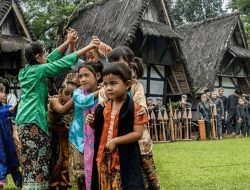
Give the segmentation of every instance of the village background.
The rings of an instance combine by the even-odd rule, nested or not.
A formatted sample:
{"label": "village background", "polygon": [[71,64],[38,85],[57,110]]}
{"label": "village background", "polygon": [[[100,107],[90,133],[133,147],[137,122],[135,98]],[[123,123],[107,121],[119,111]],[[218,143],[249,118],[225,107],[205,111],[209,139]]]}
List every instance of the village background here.
{"label": "village background", "polygon": [[[39,0],[0,0],[0,75],[10,81],[13,93],[20,97],[20,93],[17,75],[23,63],[23,46],[30,41],[39,40],[43,41],[46,45],[48,53],[52,51],[64,37],[64,31],[67,26],[77,29],[80,38],[76,48],[84,47],[94,33],[102,40],[113,47],[120,45],[129,45],[134,51],[136,55],[143,58],[144,62],[145,75],[142,81],[144,85],[146,97],[151,97],[155,100],[160,96],[163,100],[163,104],[168,108],[171,100],[173,108],[183,94],[187,94],[189,101],[193,103],[193,120],[195,120],[195,106],[201,93],[207,88],[216,90],[222,85],[225,89],[225,96],[233,93],[236,86],[240,87],[245,95],[250,95],[250,53],[249,49],[250,35],[250,0],[244,0],[107,0],[103,1],[87,0],[53,0],[49,1]],[[242,139],[233,139],[229,138],[222,141],[199,142],[193,141],[180,141],[173,143],[157,143],[154,147],[154,155],[159,176],[163,190],[168,189],[249,189],[250,179],[249,159],[250,155],[248,151],[250,140],[246,138]],[[4,189],[16,189],[12,183]],[[60,79],[51,79],[53,83]]]}

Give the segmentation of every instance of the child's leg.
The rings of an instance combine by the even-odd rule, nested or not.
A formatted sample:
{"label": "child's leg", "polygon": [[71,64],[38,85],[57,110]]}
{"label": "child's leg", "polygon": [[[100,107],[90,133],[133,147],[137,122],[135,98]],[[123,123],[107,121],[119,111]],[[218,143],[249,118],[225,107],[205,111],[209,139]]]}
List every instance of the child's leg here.
{"label": "child's leg", "polygon": [[206,135],[206,139],[209,140],[210,138],[211,127],[211,123],[207,121],[205,121]]}
{"label": "child's leg", "polygon": [[222,122],[221,115],[218,114],[217,117],[217,133],[218,137],[222,137]]}
{"label": "child's leg", "polygon": [[83,159],[83,154],[78,151],[74,146],[75,145],[70,144],[70,156],[72,157],[71,162],[72,160],[71,167],[72,167],[71,169],[75,178],[78,188],[78,190],[83,190],[87,189],[85,187],[84,168]]}
{"label": "child's leg", "polygon": [[142,162],[144,177],[146,184],[146,190],[160,190],[160,184],[157,177],[156,168],[154,163],[153,156],[152,152],[150,152],[150,153],[146,155],[142,155]]}
{"label": "child's leg", "polygon": [[239,135],[240,134],[240,130],[242,125],[242,122],[240,122],[236,121],[236,133],[235,131],[236,135]]}

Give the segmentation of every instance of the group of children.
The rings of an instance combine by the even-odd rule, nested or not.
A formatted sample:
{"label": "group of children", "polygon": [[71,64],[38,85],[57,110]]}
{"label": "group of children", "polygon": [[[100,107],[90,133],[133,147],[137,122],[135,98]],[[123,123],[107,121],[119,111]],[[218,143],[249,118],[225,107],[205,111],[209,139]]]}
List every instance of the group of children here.
{"label": "group of children", "polygon": [[[67,189],[71,187],[70,178],[71,171],[76,178],[78,189],[96,190],[100,189],[104,190],[121,189],[127,190],[142,189],[159,190],[160,186],[157,176],[152,153],[152,142],[147,127],[147,106],[143,87],[139,80],[143,75],[142,60],[134,56],[133,52],[127,47],[123,46],[112,49],[94,36],[89,45],[82,49],[74,52],[74,45],[78,37],[77,31],[70,28],[67,32],[67,40],[47,57],[43,45],[39,42],[33,42],[26,47],[25,54],[27,62],[25,68],[21,69],[18,77],[21,89],[21,96],[16,119],[17,125],[18,143],[21,148],[19,157],[22,170],[22,190]],[[57,75],[70,67],[77,69],[77,72],[70,72],[66,77],[63,83],[58,88],[58,94],[48,97],[46,79]],[[4,104],[4,88],[0,89],[1,111],[5,110],[6,114],[2,115],[7,121],[12,108]],[[5,179],[10,170],[4,174],[0,173],[0,180]],[[62,57],[68,47],[72,53]],[[0,140],[0,148],[7,156],[6,147],[1,146]],[[5,162],[0,162],[0,168],[9,164]],[[79,57],[85,57],[85,61],[78,61]]]}
{"label": "group of children", "polygon": [[247,100],[246,96],[243,95],[241,90],[237,87],[234,93],[228,97],[224,96],[224,90],[221,86],[218,91],[218,93],[215,91],[211,92],[208,90],[204,92],[201,96],[201,102],[198,103],[197,110],[200,119],[205,121],[206,139],[210,139],[211,128],[212,121],[217,129],[217,135],[218,139],[222,140],[223,133],[226,133],[234,137],[241,137],[250,136],[250,105]]}

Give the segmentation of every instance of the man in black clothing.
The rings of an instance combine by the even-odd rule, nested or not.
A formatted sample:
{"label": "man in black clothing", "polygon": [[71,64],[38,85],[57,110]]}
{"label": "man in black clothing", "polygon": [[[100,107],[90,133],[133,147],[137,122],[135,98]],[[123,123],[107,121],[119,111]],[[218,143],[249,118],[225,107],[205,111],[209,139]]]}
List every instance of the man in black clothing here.
{"label": "man in black clothing", "polygon": [[227,128],[226,127],[225,123],[226,115],[227,98],[224,94],[224,88],[222,87],[221,86],[218,90],[218,97],[222,100],[224,108],[224,113],[222,121],[222,131],[223,135],[225,133]]}
{"label": "man in black clothing", "polygon": [[237,107],[239,97],[243,96],[242,95],[242,92],[240,88],[236,88],[235,91],[235,93],[229,96],[227,100],[227,104],[226,109],[228,114],[227,117],[226,123],[228,134],[230,134],[234,135],[235,133],[235,125],[234,126],[232,124],[236,122],[236,105]]}

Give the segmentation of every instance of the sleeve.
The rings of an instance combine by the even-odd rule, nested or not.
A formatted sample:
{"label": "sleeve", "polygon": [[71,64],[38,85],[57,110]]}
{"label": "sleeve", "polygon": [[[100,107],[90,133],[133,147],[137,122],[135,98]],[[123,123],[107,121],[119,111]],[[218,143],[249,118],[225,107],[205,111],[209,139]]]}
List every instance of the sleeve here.
{"label": "sleeve", "polygon": [[148,120],[147,115],[146,114],[139,116],[137,116],[137,113],[140,109],[140,105],[136,104],[135,105],[134,121],[134,125],[142,125],[147,124]]}
{"label": "sleeve", "polygon": [[77,63],[78,58],[76,53],[72,53],[56,61],[48,63],[42,65],[38,65],[36,69],[36,74],[39,78],[44,77],[53,77],[58,74],[67,69],[69,69],[69,68]]}
{"label": "sleeve", "polygon": [[220,99],[218,100],[220,100],[220,104],[222,115],[222,117],[224,117],[224,113],[225,113],[223,101]]}
{"label": "sleeve", "polygon": [[229,103],[231,98],[230,97],[232,96],[230,96],[227,98],[226,109],[227,112],[231,110],[229,110],[230,103]]}
{"label": "sleeve", "polygon": [[11,108],[11,106],[10,105],[6,105],[1,108],[0,109],[0,118],[5,118],[9,116],[9,108]]}
{"label": "sleeve", "polygon": [[107,99],[104,88],[103,86],[99,91],[98,95],[99,103],[101,103],[105,102],[106,98]]}
{"label": "sleeve", "polygon": [[53,52],[52,50],[52,54],[51,52],[47,57],[47,63],[50,63],[55,61],[61,58],[63,57],[61,56],[63,56],[61,52],[59,52],[56,48]]}
{"label": "sleeve", "polygon": [[238,106],[236,106],[236,118],[237,120],[240,116],[240,107]]}
{"label": "sleeve", "polygon": [[95,104],[94,93],[92,93],[88,95],[84,95],[80,89],[76,89],[73,94],[73,99],[75,107],[76,106],[84,109],[88,109],[92,107]]}
{"label": "sleeve", "polygon": [[135,84],[134,89],[132,84],[131,93],[132,93],[134,102],[147,109],[146,101],[145,92],[144,94],[144,89],[143,85],[139,82],[138,82],[134,84],[134,86]]}
{"label": "sleeve", "polygon": [[202,118],[203,116],[201,112],[200,102],[199,104],[198,102],[197,108],[197,112],[199,116],[199,118]]}

